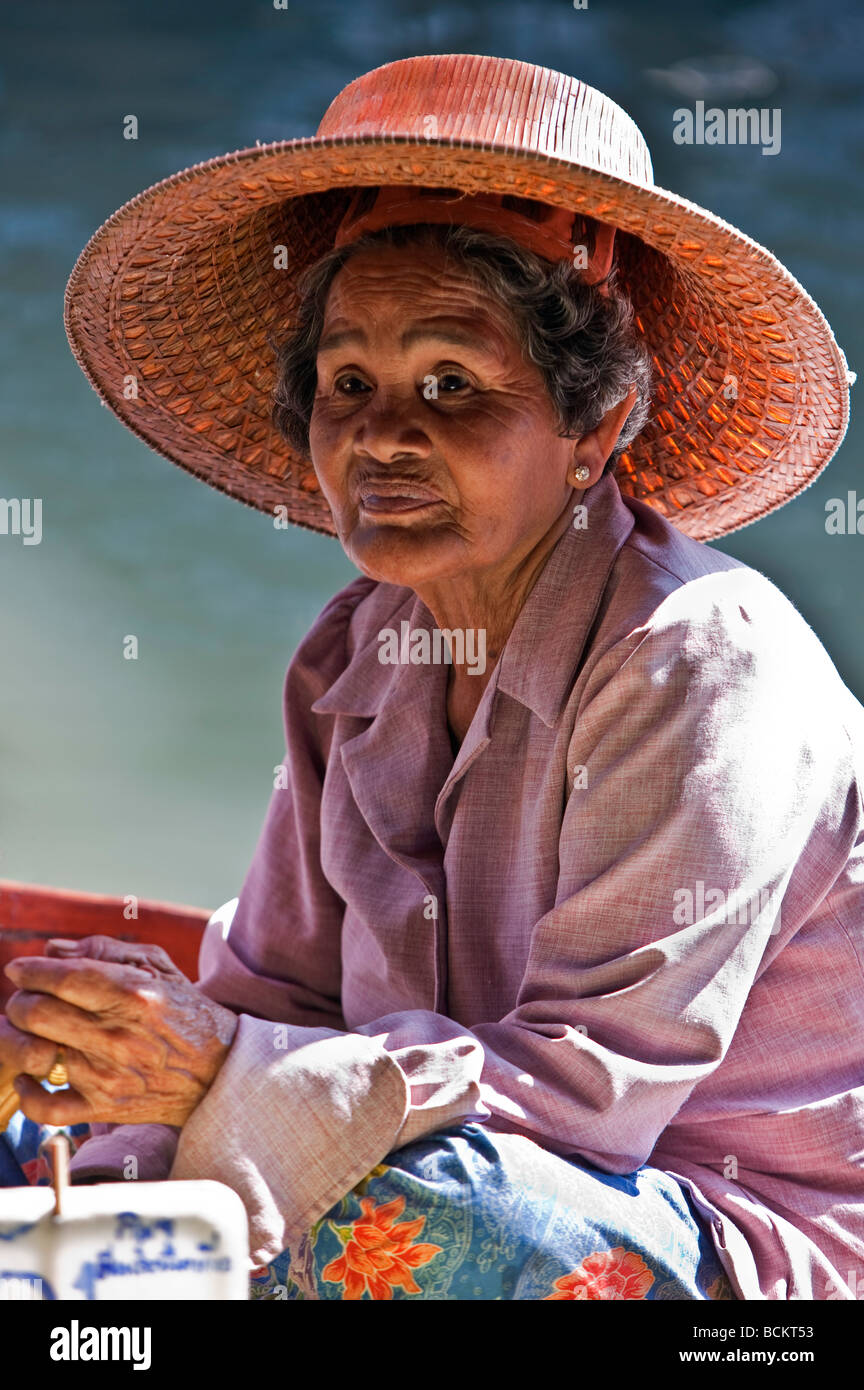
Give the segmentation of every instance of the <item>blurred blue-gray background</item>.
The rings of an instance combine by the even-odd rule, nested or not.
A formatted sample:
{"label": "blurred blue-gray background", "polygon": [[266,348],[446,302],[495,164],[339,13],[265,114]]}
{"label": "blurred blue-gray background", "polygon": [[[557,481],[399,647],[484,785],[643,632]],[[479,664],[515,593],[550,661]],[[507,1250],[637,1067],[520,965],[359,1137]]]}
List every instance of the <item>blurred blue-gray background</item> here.
{"label": "blurred blue-gray background", "polygon": [[[124,201],[183,166],[261,141],[312,135],[327,104],[354,76],[388,61],[418,53],[469,52],[515,57],[566,71],[605,91],[633,115],[651,146],[657,182],[716,212],[777,254],[820,305],[854,370],[862,367],[861,199],[864,14],[856,0],[811,1],[593,0],[582,10],[563,0],[453,0],[423,7],[412,0],[318,0],[277,9],[271,0],[208,0],[207,5],[121,0],[36,0],[3,9],[0,78],[2,194],[0,289],[0,497],[43,498],[43,540],[38,546],[0,534],[0,756],[0,876],[91,891],[156,897],[212,907],[237,893],[251,857],[282,751],[281,686],[290,655],[328,598],[357,574],[337,542],[302,530],[276,531],[268,518],[220,496],[153,453],[101,406],[68,350],[62,324],[63,288],[78,254],[97,227]],[[826,501],[859,486],[860,423],[854,420],[843,447],[821,479],[783,510],[716,544],[773,578],[812,624],[851,689],[864,696],[860,623],[864,536],[825,534]],[[753,146],[678,146],[672,141],[673,111],[700,98],[723,107],[754,104],[782,110],[782,149],[775,157]],[[124,635],[139,636],[139,660],[122,659]],[[139,139],[123,139],[123,117],[138,116]]]}

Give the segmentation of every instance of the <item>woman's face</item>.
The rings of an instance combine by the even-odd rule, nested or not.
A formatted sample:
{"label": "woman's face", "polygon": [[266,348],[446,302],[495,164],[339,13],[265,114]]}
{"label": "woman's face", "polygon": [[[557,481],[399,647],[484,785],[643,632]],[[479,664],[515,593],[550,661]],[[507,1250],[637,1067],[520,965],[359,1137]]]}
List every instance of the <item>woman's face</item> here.
{"label": "woman's face", "polygon": [[573,492],[566,479],[574,442],[559,438],[557,417],[539,369],[523,360],[515,328],[505,308],[438,249],[384,248],[356,253],[335,277],[329,293],[317,360],[318,380],[310,428],[311,458],[346,554],[363,573],[375,579],[411,587],[475,570],[518,564],[561,519]]}

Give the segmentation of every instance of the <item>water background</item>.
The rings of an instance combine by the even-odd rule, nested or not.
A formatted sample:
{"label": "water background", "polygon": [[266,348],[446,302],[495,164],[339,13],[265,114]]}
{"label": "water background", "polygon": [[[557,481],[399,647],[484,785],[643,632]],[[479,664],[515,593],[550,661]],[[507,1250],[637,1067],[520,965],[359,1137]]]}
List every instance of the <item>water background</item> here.
{"label": "water background", "polygon": [[[251,858],[282,750],[281,687],[289,657],[329,597],[358,573],[336,542],[295,528],[276,532],[268,519],[212,491],[149,450],[100,405],[68,350],[62,323],[62,292],[76,257],[96,228],[127,199],[183,166],[261,141],[312,135],[329,100],[355,76],[385,62],[418,53],[473,52],[519,58],[573,73],[622,103],[643,130],[653,154],[656,180],[737,225],[776,254],[820,304],[853,368],[862,371],[861,183],[863,159],[861,59],[864,15],[855,3],[601,3],[579,12],[563,0],[481,0],[425,6],[390,0],[322,0],[278,10],[264,0],[210,0],[205,4],[38,1],[2,8],[0,52],[0,496],[44,499],[42,545],[0,536],[0,876],[90,891],[155,897],[212,907],[237,893]],[[716,544],[774,579],[815,628],[851,689],[864,696],[861,626],[864,536],[827,536],[824,504],[861,484],[861,425],[855,419],[841,451],[818,482],[780,512]],[[782,151],[774,158],[753,147],[675,146],[672,112],[701,94],[709,105],[768,105],[782,110]],[[130,112],[139,117],[139,140],[122,139],[122,120]],[[139,661],[122,660],[123,636],[139,636]],[[698,59],[690,79],[671,68],[686,59]]]}

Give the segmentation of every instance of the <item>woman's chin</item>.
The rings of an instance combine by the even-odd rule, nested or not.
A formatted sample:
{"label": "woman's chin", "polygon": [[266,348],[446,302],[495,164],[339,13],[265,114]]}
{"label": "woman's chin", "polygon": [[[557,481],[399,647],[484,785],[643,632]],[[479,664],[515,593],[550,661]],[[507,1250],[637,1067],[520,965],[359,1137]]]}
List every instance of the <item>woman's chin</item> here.
{"label": "woman's chin", "polygon": [[447,526],[388,524],[363,517],[348,535],[339,537],[348,557],[367,576],[377,581],[415,588],[417,584],[445,577],[448,573],[465,568],[464,544],[458,535]]}

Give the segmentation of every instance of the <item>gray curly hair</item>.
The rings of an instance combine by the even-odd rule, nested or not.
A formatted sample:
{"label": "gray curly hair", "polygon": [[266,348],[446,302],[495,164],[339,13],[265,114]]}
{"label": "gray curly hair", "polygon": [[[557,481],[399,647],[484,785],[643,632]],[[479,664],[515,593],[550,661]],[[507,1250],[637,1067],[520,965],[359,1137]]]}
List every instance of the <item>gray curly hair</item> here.
{"label": "gray curly hair", "polygon": [[306,270],[297,282],[300,299],[295,325],[283,342],[270,338],[277,362],[277,378],[273,396],[273,422],[295,451],[309,458],[309,428],[317,383],[316,360],[329,290],[338,271],[359,251],[380,246],[425,248],[436,245],[455,258],[480,284],[506,306],[519,332],[524,357],[540,369],[561,425],[560,437],[577,438],[593,429],[637,385],[637,397],[603,472],[614,471],[619,455],[637,437],[651,414],[651,364],[649,352],[633,328],[633,311],[628,296],[616,288],[614,268],[606,279],[608,296],[584,282],[568,260],[550,263],[510,239],[462,225],[417,224],[381,228],[327,253]]}

